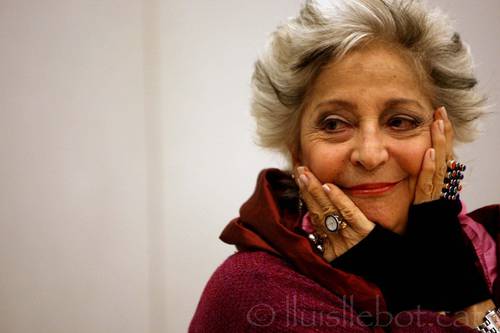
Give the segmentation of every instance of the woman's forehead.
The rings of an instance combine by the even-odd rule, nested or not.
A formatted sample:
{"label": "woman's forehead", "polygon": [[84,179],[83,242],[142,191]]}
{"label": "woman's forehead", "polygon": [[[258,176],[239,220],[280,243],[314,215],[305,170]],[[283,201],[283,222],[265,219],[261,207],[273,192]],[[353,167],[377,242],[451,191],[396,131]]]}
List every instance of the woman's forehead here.
{"label": "woman's forehead", "polygon": [[308,97],[310,103],[315,107],[326,102],[334,100],[339,102],[355,104],[366,98],[380,100],[384,103],[393,103],[412,102],[418,104],[425,104],[429,106],[430,102],[425,88],[415,67],[401,53],[385,48],[371,48],[358,50],[347,55],[340,60],[332,61],[323,68],[309,90]]}

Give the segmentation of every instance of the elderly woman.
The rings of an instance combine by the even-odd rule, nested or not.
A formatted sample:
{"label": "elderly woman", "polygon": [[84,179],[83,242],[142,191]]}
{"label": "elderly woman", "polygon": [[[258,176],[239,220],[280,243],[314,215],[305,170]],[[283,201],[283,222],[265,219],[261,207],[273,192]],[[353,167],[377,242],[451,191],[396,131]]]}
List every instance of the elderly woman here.
{"label": "elderly woman", "polygon": [[254,195],[241,207],[240,217],[230,222],[221,235],[223,242],[236,245],[239,251],[227,259],[212,276],[205,289],[190,327],[190,332],[377,332],[387,330],[398,332],[473,332],[476,327],[486,332],[499,332],[495,303],[499,301],[495,239],[500,213],[499,206],[490,206],[468,214],[463,211],[459,196],[465,165],[454,161],[453,147],[454,141],[471,141],[474,134],[474,121],[481,116],[484,98],[476,91],[470,53],[441,13],[427,9],[418,1],[362,0],[344,0],[325,6],[308,0],[299,15],[277,29],[266,51],[256,63],[253,79],[254,98],[252,108],[262,145],[282,152],[289,159],[291,171],[269,169],[261,172]]}

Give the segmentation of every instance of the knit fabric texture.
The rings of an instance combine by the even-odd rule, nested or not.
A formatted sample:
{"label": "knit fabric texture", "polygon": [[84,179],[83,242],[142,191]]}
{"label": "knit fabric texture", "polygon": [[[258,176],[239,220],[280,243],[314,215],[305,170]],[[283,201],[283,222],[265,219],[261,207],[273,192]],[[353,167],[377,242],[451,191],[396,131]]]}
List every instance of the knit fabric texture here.
{"label": "knit fabric texture", "polygon": [[[372,328],[366,326],[360,318],[360,314],[354,312],[349,297],[338,297],[312,280],[296,272],[293,267],[278,257],[263,251],[243,251],[231,255],[214,273],[206,286],[189,329],[189,333],[254,332],[339,332],[373,332]],[[394,316],[389,326],[384,330],[399,333],[422,332],[436,333],[447,332],[457,332],[472,333],[474,330],[454,322],[447,316],[428,311],[405,311]]]}

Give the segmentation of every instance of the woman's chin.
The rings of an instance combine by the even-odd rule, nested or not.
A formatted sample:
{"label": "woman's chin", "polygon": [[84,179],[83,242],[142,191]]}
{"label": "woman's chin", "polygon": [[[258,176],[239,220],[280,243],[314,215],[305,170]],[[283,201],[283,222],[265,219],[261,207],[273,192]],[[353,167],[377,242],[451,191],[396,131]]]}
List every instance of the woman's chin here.
{"label": "woman's chin", "polygon": [[380,225],[385,228],[397,233],[403,233],[406,226],[408,210],[409,205],[402,204],[401,199],[399,203],[395,203],[390,200],[368,200],[361,198],[351,198],[355,204],[364,214],[369,220]]}

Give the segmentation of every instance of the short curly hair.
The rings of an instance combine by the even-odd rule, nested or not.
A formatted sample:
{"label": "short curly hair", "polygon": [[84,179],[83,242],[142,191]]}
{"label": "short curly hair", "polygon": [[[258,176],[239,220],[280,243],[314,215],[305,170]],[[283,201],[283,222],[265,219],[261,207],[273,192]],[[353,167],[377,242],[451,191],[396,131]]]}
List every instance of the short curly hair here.
{"label": "short curly hair", "polygon": [[290,150],[298,148],[300,115],[308,88],[325,64],[334,59],[339,59],[355,48],[371,41],[381,41],[390,43],[406,51],[415,62],[430,85],[431,101],[434,107],[445,106],[455,131],[455,139],[462,142],[472,141],[477,135],[476,120],[483,114],[486,97],[476,90],[477,80],[474,75],[472,59],[469,47],[461,41],[459,34],[454,31],[447,16],[437,9],[429,9],[421,1],[413,0],[332,0],[327,4],[313,0],[306,1],[298,16],[279,26],[271,36],[268,46],[256,62],[252,82],[253,97],[251,111],[257,122],[258,145],[280,151],[290,160]]}

